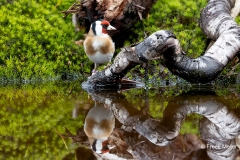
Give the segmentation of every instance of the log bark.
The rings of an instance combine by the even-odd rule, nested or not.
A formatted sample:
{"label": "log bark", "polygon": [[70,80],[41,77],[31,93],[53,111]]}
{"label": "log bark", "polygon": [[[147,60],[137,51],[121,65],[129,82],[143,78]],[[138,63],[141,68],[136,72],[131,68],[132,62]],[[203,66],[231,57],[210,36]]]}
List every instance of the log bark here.
{"label": "log bark", "polygon": [[179,42],[172,32],[161,30],[154,33],[147,38],[142,42],[134,47],[127,47],[122,49],[115,59],[112,65],[104,70],[88,78],[88,80],[82,85],[95,86],[120,85],[121,81],[120,81],[129,70],[139,64],[146,63],[156,57],[163,55],[165,59],[165,64],[172,73],[181,77],[188,81],[195,83],[208,83],[215,79],[221,72],[230,60],[231,60],[236,56],[240,49],[240,28],[230,15],[231,11],[235,4],[235,0],[210,0],[205,8],[201,11],[200,26],[207,37],[216,41],[203,56],[194,59],[188,58],[182,50]]}
{"label": "log bark", "polygon": [[240,0],[236,0],[235,2],[235,6],[234,7],[231,11],[231,15],[233,18],[234,19],[239,15],[240,11]]}
{"label": "log bark", "polygon": [[114,86],[118,86],[121,82],[121,80],[125,75],[128,71],[137,65],[145,63],[155,57],[159,57],[164,51],[168,50],[169,47],[171,47],[179,45],[178,40],[175,39],[175,35],[172,32],[168,31],[161,30],[156,32],[151,35],[141,43],[134,47],[128,47],[122,48],[120,53],[116,56],[112,65],[102,71],[100,71],[90,77],[88,77],[88,80],[81,85],[84,87],[91,87],[93,88],[103,86],[105,87],[110,86],[110,87]]}
{"label": "log bark", "polygon": [[149,1],[143,0],[83,0],[78,3],[75,3],[66,11],[61,12],[66,16],[69,14],[76,14],[76,17],[79,22],[83,25],[87,27],[89,27],[92,22],[99,19],[105,19],[109,21],[117,30],[113,32],[110,33],[111,37],[119,33],[123,33],[123,31],[130,28],[137,21],[142,18],[145,18],[149,12],[149,11],[152,6],[156,1],[157,0],[147,0]]}

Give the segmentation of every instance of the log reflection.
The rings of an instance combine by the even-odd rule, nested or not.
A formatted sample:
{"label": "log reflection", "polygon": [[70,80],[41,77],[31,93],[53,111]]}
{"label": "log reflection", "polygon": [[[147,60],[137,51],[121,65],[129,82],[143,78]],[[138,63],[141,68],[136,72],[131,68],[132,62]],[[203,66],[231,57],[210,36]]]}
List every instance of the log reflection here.
{"label": "log reflection", "polygon": [[[235,139],[240,133],[240,119],[232,112],[228,108],[224,101],[213,92],[190,92],[182,94],[170,100],[168,105],[164,111],[162,119],[154,119],[144,112],[138,110],[129,104],[124,96],[118,92],[104,91],[97,92],[87,91],[94,101],[107,105],[111,109],[116,119],[116,125],[114,130],[108,139],[109,144],[115,147],[105,154],[98,154],[94,153],[96,157],[100,158],[111,159],[123,158],[130,159],[188,159],[196,158],[199,159],[236,159],[238,152]],[[186,116],[193,113],[201,114],[204,118],[200,119],[200,128],[199,128],[201,135],[200,139],[197,135],[188,134],[184,135],[179,134],[182,122]],[[75,138],[78,137],[85,137],[82,133],[75,136],[71,135],[74,142],[82,143],[82,138]]]}

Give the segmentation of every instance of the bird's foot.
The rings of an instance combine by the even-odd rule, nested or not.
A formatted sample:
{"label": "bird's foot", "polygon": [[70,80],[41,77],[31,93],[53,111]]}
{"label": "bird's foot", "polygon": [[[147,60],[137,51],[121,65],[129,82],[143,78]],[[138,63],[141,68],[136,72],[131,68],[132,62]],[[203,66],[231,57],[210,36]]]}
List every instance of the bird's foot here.
{"label": "bird's foot", "polygon": [[92,75],[96,74],[96,70],[94,68],[92,71]]}

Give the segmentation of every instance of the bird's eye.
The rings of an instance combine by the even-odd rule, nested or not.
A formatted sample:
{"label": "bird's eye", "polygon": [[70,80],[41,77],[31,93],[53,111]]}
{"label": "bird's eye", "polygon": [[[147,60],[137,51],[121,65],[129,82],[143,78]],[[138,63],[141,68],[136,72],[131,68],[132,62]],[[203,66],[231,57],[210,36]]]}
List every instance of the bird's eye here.
{"label": "bird's eye", "polygon": [[102,27],[106,29],[108,26],[109,25],[102,24]]}

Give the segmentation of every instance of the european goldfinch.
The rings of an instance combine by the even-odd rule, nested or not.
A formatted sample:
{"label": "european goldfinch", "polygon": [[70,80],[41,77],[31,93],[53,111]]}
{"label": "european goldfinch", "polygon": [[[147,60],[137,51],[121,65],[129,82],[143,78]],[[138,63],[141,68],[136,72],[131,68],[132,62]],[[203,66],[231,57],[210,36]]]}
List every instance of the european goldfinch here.
{"label": "european goldfinch", "polygon": [[85,119],[84,127],[84,131],[86,134],[89,140],[91,148],[94,152],[101,154],[107,153],[112,148],[114,148],[109,145],[108,140],[108,138],[113,131],[113,130],[115,126],[115,118],[113,112],[109,109],[104,107],[104,105],[99,103],[95,102],[95,106],[92,108],[90,110],[87,115]]}
{"label": "european goldfinch", "polygon": [[79,44],[83,43],[85,52],[89,59],[94,62],[94,68],[92,72],[94,74],[99,64],[102,64],[107,62],[111,62],[111,60],[113,56],[115,51],[115,47],[114,42],[113,42],[111,37],[108,34],[107,30],[116,30],[116,28],[112,26],[111,26],[109,22],[105,20],[97,20],[91,24],[89,32],[85,36],[85,40],[83,41],[77,41],[74,43]]}

